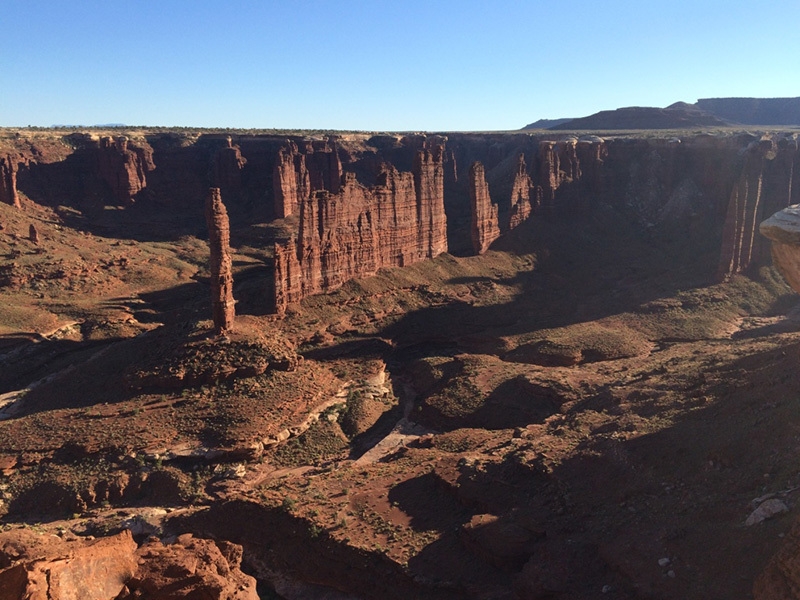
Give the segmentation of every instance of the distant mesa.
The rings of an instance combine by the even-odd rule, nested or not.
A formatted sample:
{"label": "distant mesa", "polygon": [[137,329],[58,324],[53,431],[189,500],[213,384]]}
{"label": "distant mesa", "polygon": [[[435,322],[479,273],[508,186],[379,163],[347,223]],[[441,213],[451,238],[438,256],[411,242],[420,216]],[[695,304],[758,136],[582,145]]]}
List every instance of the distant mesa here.
{"label": "distant mesa", "polygon": [[575,119],[571,117],[569,118],[547,119],[540,119],[523,127],[522,130],[535,130],[550,129],[563,124],[573,121]]}
{"label": "distant mesa", "polygon": [[794,98],[723,98],[701,99],[696,103],[696,107],[735,123],[757,125],[800,125],[800,97]]}
{"label": "distant mesa", "polygon": [[744,125],[779,126],[800,126],[800,97],[796,98],[722,98],[700,99],[694,104],[678,102],[664,108],[650,107],[627,107],[602,111],[586,117],[571,119],[541,119],[524,127],[523,130],[534,129],[565,130],[618,130],[671,129]]}
{"label": "distant mesa", "polygon": [[614,110],[602,111],[590,116],[576,119],[550,128],[552,130],[574,130],[578,129],[619,130],[662,129],[673,129],[691,127],[710,127],[725,126],[729,123],[716,116],[698,109],[692,105],[678,103],[665,108],[639,107],[627,107]]}
{"label": "distant mesa", "polygon": [[74,128],[78,129],[83,128],[114,128],[127,127],[127,125],[123,123],[104,123],[102,124],[96,124],[87,126],[83,125],[69,124],[57,124],[51,125],[51,128],[56,129],[67,129]]}

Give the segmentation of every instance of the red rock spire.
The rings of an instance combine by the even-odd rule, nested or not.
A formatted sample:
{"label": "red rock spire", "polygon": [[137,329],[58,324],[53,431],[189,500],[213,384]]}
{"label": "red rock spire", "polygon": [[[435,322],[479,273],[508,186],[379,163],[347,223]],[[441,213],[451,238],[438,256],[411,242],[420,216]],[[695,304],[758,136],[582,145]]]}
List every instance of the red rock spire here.
{"label": "red rock spire", "polygon": [[212,309],[215,334],[223,334],[232,329],[235,315],[234,300],[232,292],[233,285],[232,264],[230,253],[230,238],[229,221],[226,209],[222,201],[219,188],[210,188],[206,203],[205,213],[209,235]]}

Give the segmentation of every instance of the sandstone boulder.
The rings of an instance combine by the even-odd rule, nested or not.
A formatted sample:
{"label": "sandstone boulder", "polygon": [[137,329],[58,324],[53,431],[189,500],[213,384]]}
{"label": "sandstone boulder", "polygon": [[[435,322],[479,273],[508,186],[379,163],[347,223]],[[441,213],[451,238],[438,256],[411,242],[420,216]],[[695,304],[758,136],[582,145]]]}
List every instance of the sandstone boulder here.
{"label": "sandstone boulder", "polygon": [[47,533],[38,533],[25,528],[0,533],[0,600],[132,600],[136,599],[163,600],[193,599],[216,600],[257,600],[255,579],[241,572],[242,548],[236,544],[193,538],[191,534],[180,535],[175,543],[166,545],[154,538],[138,549],[129,530],[97,540],[67,534],[63,537]]}
{"label": "sandstone boulder", "polygon": [[67,541],[51,534],[40,534],[24,529],[0,533],[0,600],[18,600],[22,598],[33,600],[108,600],[117,596],[136,571],[136,545],[129,531],[97,540],[76,539]]}
{"label": "sandstone boulder", "polygon": [[240,567],[242,556],[242,546],[222,541],[218,544],[210,540],[194,538],[189,534],[183,534],[174,544],[166,545],[155,539],[143,545],[136,553],[139,567],[135,574],[127,583],[126,588],[117,600],[133,600],[138,599],[159,600],[196,599],[213,600],[258,600],[255,578],[241,572]]}

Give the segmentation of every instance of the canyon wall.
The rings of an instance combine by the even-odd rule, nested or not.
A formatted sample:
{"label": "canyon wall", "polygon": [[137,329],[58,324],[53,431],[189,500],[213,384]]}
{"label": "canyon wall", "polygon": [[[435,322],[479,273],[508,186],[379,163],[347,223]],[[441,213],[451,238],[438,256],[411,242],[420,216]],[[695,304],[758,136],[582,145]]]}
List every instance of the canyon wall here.
{"label": "canyon wall", "polygon": [[240,147],[233,144],[231,137],[227,137],[225,143],[226,145],[216,153],[214,161],[214,185],[226,193],[240,193],[242,185],[242,171],[247,161],[242,155]]}
{"label": "canyon wall", "polygon": [[770,255],[769,242],[757,234],[758,225],[769,216],[787,206],[800,202],[800,181],[795,181],[795,171],[800,175],[800,159],[797,140],[764,138],[750,144],[743,153],[742,164],[730,195],[723,228],[719,275],[723,278],[746,269],[752,264],[763,264]]}
{"label": "canyon wall", "polygon": [[147,185],[147,173],[155,168],[152,158],[152,148],[146,143],[135,144],[129,141],[127,137],[121,136],[114,139],[107,137],[100,137],[97,155],[99,173],[102,179],[108,184],[114,197],[120,205],[130,205],[135,201],[136,197]]}
{"label": "canyon wall", "polygon": [[407,265],[446,252],[465,255],[484,252],[499,235],[521,226],[526,220],[590,217],[594,210],[614,209],[648,233],[698,248],[697,256],[717,256],[708,262],[709,279],[723,278],[769,262],[768,246],[754,232],[762,217],[800,200],[798,134],[704,133],[679,137],[622,135],[604,139],[594,136],[513,134],[383,135],[352,134],[321,137],[130,131],[126,135],[5,132],[0,138],[0,201],[17,206],[24,197],[41,204],[97,210],[106,205],[132,206],[140,216],[152,215],[154,230],[161,219],[170,219],[167,235],[196,235],[205,228],[201,203],[209,187],[221,188],[230,216],[234,244],[248,227],[248,245],[274,247],[274,291],[266,292],[265,304],[280,309],[311,294],[334,289],[351,278],[372,274],[382,267]]}
{"label": "canyon wall", "polygon": [[[292,191],[291,196],[299,196],[299,222],[296,236],[275,245],[274,289],[276,309],[280,312],[292,303],[312,294],[335,289],[352,278],[373,274],[382,267],[409,265],[435,256],[447,250],[444,199],[443,148],[420,149],[414,159],[413,172],[401,172],[389,163],[383,165],[374,186],[366,187],[359,183],[354,173],[345,173],[339,186],[319,179],[319,183],[335,189],[314,190],[304,198]],[[305,161],[297,160],[292,163],[301,167],[294,174],[300,173]],[[297,176],[293,181],[304,181]],[[336,165],[332,159],[326,163]]]}

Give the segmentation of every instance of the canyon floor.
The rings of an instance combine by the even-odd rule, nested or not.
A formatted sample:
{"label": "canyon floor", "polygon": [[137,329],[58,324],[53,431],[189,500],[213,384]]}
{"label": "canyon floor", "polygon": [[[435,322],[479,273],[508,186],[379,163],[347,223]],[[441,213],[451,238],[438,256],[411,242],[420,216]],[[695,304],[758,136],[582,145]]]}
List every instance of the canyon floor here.
{"label": "canyon floor", "polygon": [[[24,200],[22,211],[0,204],[0,458],[3,528],[100,537],[133,526],[135,538],[192,534],[243,545],[244,570],[258,578],[262,598],[751,598],[754,581],[790,533],[800,493],[800,370],[800,310],[797,297],[769,267],[719,283],[712,281],[719,240],[702,243],[702,233],[643,229],[609,208],[581,217],[538,215],[501,239],[482,257],[440,256],[433,260],[350,282],[334,293],[308,298],[279,318],[264,306],[264,254],[253,242],[253,227],[233,229],[237,325],[226,339],[210,336],[207,246],[198,236],[171,237],[169,222],[155,224],[136,211],[109,211],[100,222],[67,208],[49,209]],[[756,507],[767,499],[780,499],[788,510],[753,526],[744,524]],[[31,222],[40,231],[38,245],[27,239]]]}

